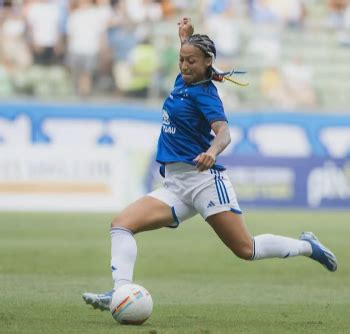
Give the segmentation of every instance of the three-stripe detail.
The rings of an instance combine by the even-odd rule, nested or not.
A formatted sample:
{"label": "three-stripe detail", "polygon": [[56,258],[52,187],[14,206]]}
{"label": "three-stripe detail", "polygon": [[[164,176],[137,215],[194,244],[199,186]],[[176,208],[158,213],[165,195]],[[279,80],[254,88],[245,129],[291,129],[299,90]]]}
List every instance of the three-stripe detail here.
{"label": "three-stripe detail", "polygon": [[230,200],[227,191],[226,187],[223,181],[223,175],[220,174],[220,171],[212,169],[210,169],[210,173],[215,176],[214,177],[216,188],[220,204],[226,204],[230,203]]}

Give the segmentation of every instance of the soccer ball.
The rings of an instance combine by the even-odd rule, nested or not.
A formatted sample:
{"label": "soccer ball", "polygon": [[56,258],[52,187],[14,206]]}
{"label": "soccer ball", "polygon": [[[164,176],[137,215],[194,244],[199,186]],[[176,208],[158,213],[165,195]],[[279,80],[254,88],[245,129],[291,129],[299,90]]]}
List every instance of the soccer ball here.
{"label": "soccer ball", "polygon": [[110,305],[110,310],[112,315],[115,320],[122,324],[132,324],[139,325],[146,321],[151,315],[153,307],[153,301],[151,296],[149,292],[143,287],[139,285],[135,284],[127,284],[118,288],[114,291]]}

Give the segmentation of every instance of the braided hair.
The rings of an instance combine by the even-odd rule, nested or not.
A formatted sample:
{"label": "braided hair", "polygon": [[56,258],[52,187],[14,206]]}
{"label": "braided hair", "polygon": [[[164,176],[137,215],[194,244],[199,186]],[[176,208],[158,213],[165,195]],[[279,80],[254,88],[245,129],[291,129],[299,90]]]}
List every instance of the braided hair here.
{"label": "braided hair", "polygon": [[216,48],[214,42],[206,35],[195,34],[190,37],[189,38],[186,42],[187,43],[191,45],[195,46],[202,50],[207,57],[217,58],[216,57]]}
{"label": "braided hair", "polygon": [[234,74],[243,74],[247,71],[237,71],[233,69],[229,72],[225,72],[219,69],[214,66],[214,62],[216,57],[216,48],[214,43],[207,35],[195,34],[186,39],[182,44],[189,44],[197,47],[203,52],[205,56],[212,59],[211,66],[208,67],[207,72],[206,79],[193,84],[199,84],[213,80],[214,81],[223,82],[226,80],[237,85],[244,87],[250,83],[245,83],[241,82],[236,79],[230,77]]}
{"label": "braided hair", "polygon": [[223,81],[223,76],[219,74],[215,68],[213,66],[216,56],[216,48],[214,43],[207,35],[195,34],[188,38],[189,39],[184,42],[186,43],[195,46],[200,49],[204,53],[206,57],[211,57],[212,59],[212,64],[208,69],[207,76],[208,80]]}

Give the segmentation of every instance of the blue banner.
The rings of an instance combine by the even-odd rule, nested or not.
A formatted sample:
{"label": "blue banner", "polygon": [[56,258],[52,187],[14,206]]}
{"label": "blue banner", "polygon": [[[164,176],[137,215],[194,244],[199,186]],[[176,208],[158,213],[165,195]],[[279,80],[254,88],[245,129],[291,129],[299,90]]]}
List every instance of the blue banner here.
{"label": "blue banner", "polygon": [[[267,207],[336,208],[350,209],[350,114],[298,113],[245,112],[229,114],[228,118],[231,132],[232,143],[220,157],[218,162],[225,165],[242,206]],[[130,155],[130,163],[142,166],[134,172],[145,176],[133,185],[138,189],[137,193],[150,191],[161,183],[158,171],[158,165],[154,161],[155,145],[161,123],[161,109],[131,105],[13,103],[1,103],[0,108],[0,149],[17,150],[16,141],[34,147],[50,147],[54,150],[61,146],[73,144],[102,146],[111,150],[112,155],[117,146]],[[62,136],[66,136],[68,123],[70,130],[67,141],[62,141]],[[5,183],[7,166],[3,162],[3,178]],[[138,163],[134,160],[142,157],[143,163]]]}
{"label": "blue banner", "polygon": [[[327,208],[350,209],[350,159],[329,159],[313,157],[300,159],[294,158],[269,158],[258,156],[231,155],[221,159],[234,186],[241,207],[274,208]],[[157,170],[157,163],[152,163],[146,182],[148,191],[160,185],[161,179]]]}

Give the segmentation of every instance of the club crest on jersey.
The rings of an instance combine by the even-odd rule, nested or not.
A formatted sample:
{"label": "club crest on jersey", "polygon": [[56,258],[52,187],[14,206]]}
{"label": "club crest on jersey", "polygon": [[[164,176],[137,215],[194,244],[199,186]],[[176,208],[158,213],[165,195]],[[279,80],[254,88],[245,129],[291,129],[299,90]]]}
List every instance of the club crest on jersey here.
{"label": "club crest on jersey", "polygon": [[163,125],[167,125],[166,126],[170,125],[170,119],[169,115],[167,111],[163,109],[162,114],[162,119],[163,119],[162,121]]}
{"label": "club crest on jersey", "polygon": [[176,132],[176,127],[171,126],[170,123],[170,117],[167,111],[163,109],[162,118],[162,123],[163,123],[162,127],[162,131],[166,133],[175,134]]}

